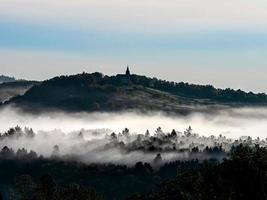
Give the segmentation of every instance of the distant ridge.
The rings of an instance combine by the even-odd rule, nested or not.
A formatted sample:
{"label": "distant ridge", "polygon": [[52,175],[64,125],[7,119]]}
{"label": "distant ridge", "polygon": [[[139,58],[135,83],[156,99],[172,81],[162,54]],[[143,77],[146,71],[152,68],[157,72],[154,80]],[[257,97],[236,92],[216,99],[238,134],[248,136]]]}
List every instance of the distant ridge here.
{"label": "distant ridge", "polygon": [[13,77],[6,76],[4,75],[0,75],[0,84],[2,83],[9,82],[13,82],[17,80]]}
{"label": "distant ridge", "polygon": [[28,81],[22,80],[18,80],[16,81],[0,83],[0,103],[9,100],[9,99],[18,95],[22,95],[29,89],[33,86],[39,83],[40,82],[34,81]]}
{"label": "distant ridge", "polygon": [[201,109],[207,106],[242,106],[246,105],[255,106],[263,106],[267,105],[267,97],[265,93],[256,94],[251,92],[247,93],[241,90],[225,89],[217,89],[210,85],[198,85],[181,82],[178,83],[132,74],[127,70],[126,74],[120,74],[113,76],[107,76],[97,72],[89,74],[85,73],[68,76],[59,76],[45,81],[30,88],[24,95],[12,98],[4,105],[14,105],[29,110],[33,109],[38,110],[57,109],[67,111],[119,111],[131,109],[145,111],[149,110],[185,113],[192,111],[192,109]]}

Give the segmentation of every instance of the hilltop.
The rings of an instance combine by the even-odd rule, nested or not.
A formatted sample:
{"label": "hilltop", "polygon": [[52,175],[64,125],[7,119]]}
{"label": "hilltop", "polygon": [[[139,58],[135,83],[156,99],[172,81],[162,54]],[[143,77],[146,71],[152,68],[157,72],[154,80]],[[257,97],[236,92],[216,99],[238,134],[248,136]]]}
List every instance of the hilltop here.
{"label": "hilltop", "polygon": [[247,93],[241,90],[225,89],[217,89],[210,85],[198,85],[181,82],[177,83],[139,75],[121,74],[113,76],[107,76],[97,72],[92,74],[85,73],[68,76],[60,76],[45,81],[32,87],[23,95],[12,98],[4,105],[11,104],[29,110],[40,110],[57,109],[67,111],[117,111],[133,109],[143,111],[149,110],[160,111],[168,111],[182,113],[186,113],[194,109],[200,110],[205,109],[207,105],[212,107],[237,105],[241,106],[243,105],[260,106],[267,105],[267,97],[265,93],[257,94],[251,92]]}
{"label": "hilltop", "polygon": [[0,83],[0,102],[3,102],[8,100],[13,97],[18,95],[22,95],[33,86],[39,83],[37,81],[33,81],[19,80],[21,81],[8,82]]}
{"label": "hilltop", "polygon": [[9,82],[13,82],[17,80],[13,77],[6,76],[2,75],[0,75],[0,84],[2,83]]}

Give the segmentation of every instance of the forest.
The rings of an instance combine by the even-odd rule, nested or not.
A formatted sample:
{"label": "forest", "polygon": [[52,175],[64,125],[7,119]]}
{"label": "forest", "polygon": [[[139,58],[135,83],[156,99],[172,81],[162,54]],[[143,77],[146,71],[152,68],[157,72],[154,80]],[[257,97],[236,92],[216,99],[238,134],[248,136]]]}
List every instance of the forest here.
{"label": "forest", "polygon": [[[267,139],[245,136],[232,139],[223,134],[233,137],[231,130],[243,131],[245,135],[259,136],[265,128],[265,120],[258,121],[266,118],[265,105],[267,101],[267,95],[228,89],[217,89],[210,85],[204,86],[185,83],[177,83],[143,76],[126,74],[119,74],[115,76],[106,76],[100,73],[82,74],[56,77],[45,81],[32,84],[26,92],[2,103],[2,128],[0,134],[0,200],[62,200],[181,200],[220,200],[267,199]],[[206,129],[219,130],[222,134],[205,136],[195,133],[191,126],[183,131],[172,129],[165,131],[160,125],[155,131],[151,131],[152,125],[146,124],[152,120],[161,124],[170,123],[176,127],[182,123],[189,124],[189,121],[199,124]],[[144,131],[132,131],[126,127],[120,131],[113,131],[114,126],[125,126],[130,122],[134,123],[134,127],[139,127],[138,123],[150,130]],[[29,127],[14,126],[6,130],[2,129],[10,124],[24,124],[32,123],[36,131]],[[82,127],[92,127],[96,124],[104,129],[78,129]],[[257,131],[249,132],[255,124],[262,125],[262,129],[258,127]],[[105,129],[105,123],[114,124],[110,128]],[[128,119],[119,124],[123,117]],[[192,110],[196,114],[190,115]],[[133,112],[126,113],[129,109]]]}
{"label": "forest", "polygon": [[[90,133],[97,138],[85,139],[85,132],[77,132],[76,136],[71,137],[73,142],[86,149],[85,154],[81,155],[81,152],[75,152],[75,145],[71,146],[72,152],[63,150],[68,146],[56,145],[46,150],[47,154],[42,155],[40,149],[26,149],[20,146],[28,140],[29,148],[35,148],[29,144],[32,139],[35,143],[40,139],[44,139],[43,143],[51,141],[49,137],[56,138],[52,134],[44,133],[47,140],[29,128],[23,129],[17,126],[1,134],[0,141],[2,148],[0,154],[0,188],[2,199],[19,199],[23,200],[36,199],[100,199],[136,200],[141,199],[147,200],[166,199],[196,200],[227,199],[266,199],[267,191],[267,152],[265,140],[253,139],[249,137],[236,140],[231,140],[221,136],[204,137],[194,134],[191,127],[182,133],[174,130],[170,133],[164,133],[159,126],[153,135],[147,132],[142,136],[132,134],[127,128],[119,133],[106,134],[100,137],[98,133]],[[122,157],[121,161],[115,159],[102,163],[90,158],[99,153],[106,152],[104,158],[112,156],[106,153],[115,148],[120,150]],[[148,160],[135,161],[132,152],[141,152],[145,155],[153,155],[152,159],[144,157]],[[91,141],[97,142],[104,139],[105,143],[98,143],[94,150],[90,149]],[[185,157],[167,157],[168,153],[181,154]],[[120,162],[130,154],[133,162]],[[61,140],[68,141],[64,138],[69,136],[61,135]],[[84,156],[88,157],[87,161]]]}
{"label": "forest", "polygon": [[267,200],[267,15],[267,0],[89,0],[0,0],[0,200]]}
{"label": "forest", "polygon": [[[191,105],[208,106],[226,106],[265,106],[267,102],[267,96],[263,93],[256,94],[251,92],[245,92],[241,90],[225,89],[217,89],[210,85],[202,85],[190,84],[182,82],[178,83],[137,75],[129,75],[119,74],[115,76],[107,76],[96,72],[91,74],[85,73],[74,75],[56,77],[42,82],[29,89],[25,94],[13,97],[2,105],[15,105],[30,112],[36,111],[59,110],[76,112],[85,111],[117,111],[128,110],[151,111],[162,111],[186,114],[196,108],[188,108]],[[187,104],[187,107],[182,106]]]}

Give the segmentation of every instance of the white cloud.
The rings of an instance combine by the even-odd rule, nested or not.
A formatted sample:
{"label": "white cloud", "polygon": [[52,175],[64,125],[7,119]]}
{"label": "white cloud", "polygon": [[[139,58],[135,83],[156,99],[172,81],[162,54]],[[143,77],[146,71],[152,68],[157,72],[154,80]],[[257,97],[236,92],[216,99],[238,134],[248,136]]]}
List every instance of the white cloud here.
{"label": "white cloud", "polygon": [[1,19],[21,20],[38,23],[48,23],[63,24],[71,26],[76,26],[80,28],[87,28],[92,26],[101,29],[106,29],[117,32],[130,31],[146,33],[157,32],[165,32],[169,33],[184,29],[191,29],[198,30],[210,28],[221,29],[225,28],[230,29],[236,29],[236,28],[249,30],[254,29],[263,30],[267,23],[267,2],[260,0],[219,0],[167,0],[136,0],[134,1],[126,0],[58,0],[1,0],[0,15]]}

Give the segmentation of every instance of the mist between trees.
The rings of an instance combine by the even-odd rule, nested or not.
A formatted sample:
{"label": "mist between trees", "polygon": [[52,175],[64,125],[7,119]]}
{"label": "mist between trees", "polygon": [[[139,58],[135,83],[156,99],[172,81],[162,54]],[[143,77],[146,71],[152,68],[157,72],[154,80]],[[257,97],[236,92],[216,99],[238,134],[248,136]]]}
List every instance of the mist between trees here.
{"label": "mist between trees", "polygon": [[[136,193],[150,195],[146,196],[134,196],[128,199],[161,199],[166,199],[169,194],[174,200],[173,194],[180,195],[178,199],[213,199],[218,196],[223,199],[238,199],[231,196],[241,194],[240,189],[232,187],[242,185],[242,193],[254,195],[254,190],[258,189],[258,197],[264,196],[260,188],[266,184],[257,180],[251,183],[242,179],[235,179],[235,173],[239,177],[250,174],[246,180],[250,180],[258,174],[260,180],[262,176],[258,171],[254,173],[241,167],[246,163],[254,170],[255,166],[266,167],[258,162],[265,161],[267,139],[264,140],[266,123],[266,110],[257,108],[229,109],[212,114],[202,113],[196,113],[189,116],[179,116],[160,113],[151,113],[143,114],[135,112],[125,113],[78,113],[74,114],[60,112],[56,113],[44,113],[40,115],[33,115],[11,108],[0,111],[0,155],[2,174],[2,182],[5,186],[1,192],[4,196],[6,191],[10,191],[24,199],[25,191],[20,194],[21,189],[25,187],[25,180],[35,184],[28,196],[43,195],[44,190],[47,191],[47,199],[55,199],[68,191],[70,200],[75,193],[77,199],[83,199],[81,195],[86,193],[85,197],[92,196],[101,199],[91,188],[95,188],[97,192],[103,195],[105,199],[123,199]],[[160,193],[151,193],[159,183],[162,183]],[[52,183],[54,187],[49,190],[43,187]],[[211,187],[212,191],[209,197],[204,198]],[[41,177],[47,173],[52,174],[50,178],[46,176]],[[236,167],[232,169],[232,163],[237,163]],[[74,182],[79,184],[62,186]],[[113,184],[116,179],[120,180],[117,184]],[[187,181],[191,187],[187,190]],[[254,187],[257,183],[262,184],[258,187]],[[216,180],[224,180],[218,184]],[[225,179],[225,174],[231,178]],[[208,179],[213,181],[209,185]],[[176,193],[169,193],[173,189]],[[223,174],[225,167],[227,173]],[[200,187],[195,187],[195,182]],[[222,194],[222,189],[227,191]],[[196,196],[191,198],[192,193]],[[165,180],[169,180],[166,185]],[[249,185],[250,190],[246,189]],[[49,195],[53,194],[53,198]]]}
{"label": "mist between trees", "polygon": [[260,138],[254,139],[250,137],[242,137],[237,140],[231,139],[221,135],[217,136],[211,136],[207,137],[196,134],[190,126],[184,131],[180,132],[173,129],[171,132],[165,132],[159,126],[152,135],[148,130],[143,134],[131,133],[129,129],[125,128],[122,132],[116,133],[106,129],[90,130],[84,130],[74,131],[67,134],[59,130],[49,131],[40,131],[36,133],[30,128],[23,128],[17,126],[2,133],[0,139],[0,146],[2,150],[0,155],[2,159],[19,159],[28,161],[42,157],[63,160],[76,161],[88,164],[103,164],[107,163],[120,164],[132,166],[139,162],[143,162],[150,163],[152,166],[157,167],[169,162],[180,160],[189,160],[196,159],[201,160],[215,158],[213,159],[221,160],[226,157],[231,148],[240,144],[267,146],[267,140],[261,140]]}

